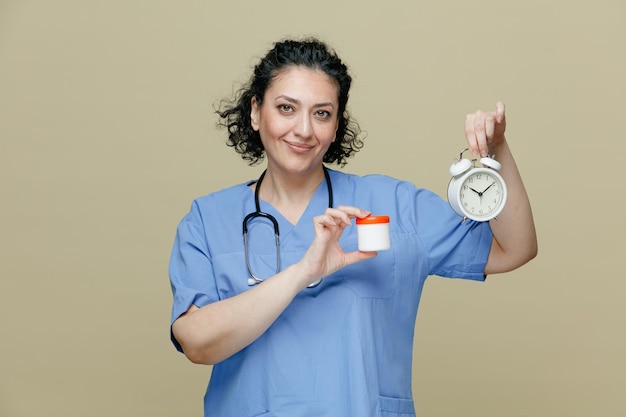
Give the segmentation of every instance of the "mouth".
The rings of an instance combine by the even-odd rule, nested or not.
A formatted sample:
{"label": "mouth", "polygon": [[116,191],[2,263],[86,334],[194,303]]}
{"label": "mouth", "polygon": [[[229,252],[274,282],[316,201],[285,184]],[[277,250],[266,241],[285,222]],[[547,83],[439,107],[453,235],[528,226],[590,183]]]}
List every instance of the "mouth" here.
{"label": "mouth", "polygon": [[291,150],[297,153],[305,153],[313,149],[313,146],[304,144],[302,143],[285,141],[285,142]]}

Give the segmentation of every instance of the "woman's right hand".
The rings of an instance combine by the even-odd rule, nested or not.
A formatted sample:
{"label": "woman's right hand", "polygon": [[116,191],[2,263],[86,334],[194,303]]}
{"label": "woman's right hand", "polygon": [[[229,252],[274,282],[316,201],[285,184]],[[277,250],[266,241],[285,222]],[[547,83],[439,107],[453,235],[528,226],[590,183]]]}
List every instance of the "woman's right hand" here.
{"label": "woman's right hand", "polygon": [[172,331],[186,355],[193,363],[214,364],[238,352],[258,338],[277,318],[303,288],[348,265],[376,256],[376,252],[344,252],[338,241],[344,230],[355,217],[366,217],[370,213],[353,207],[328,208],[323,215],[315,217],[313,221],[315,232],[314,240],[301,260],[268,279],[235,296],[211,303],[200,308],[193,305],[173,323]]}
{"label": "woman's right hand", "polygon": [[344,267],[376,256],[377,252],[366,252],[360,251],[346,252],[340,247],[339,240],[345,228],[351,225],[353,218],[366,218],[370,213],[355,207],[347,206],[340,206],[336,208],[328,208],[323,215],[317,216],[313,219],[313,223],[315,234],[314,240],[298,265],[300,271],[299,275],[303,277],[305,286],[311,285]]}

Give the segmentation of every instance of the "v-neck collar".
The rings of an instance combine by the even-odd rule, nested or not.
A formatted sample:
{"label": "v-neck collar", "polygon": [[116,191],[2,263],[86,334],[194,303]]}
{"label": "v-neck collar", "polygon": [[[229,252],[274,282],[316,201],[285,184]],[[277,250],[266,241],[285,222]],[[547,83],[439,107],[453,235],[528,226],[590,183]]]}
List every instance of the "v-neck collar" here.
{"label": "v-neck collar", "polygon": [[[288,237],[292,234],[294,230],[304,228],[312,228],[312,221],[313,217],[323,214],[328,207],[329,197],[327,182],[324,178],[313,194],[301,216],[295,224],[292,223],[285,217],[270,203],[259,197],[259,202],[261,211],[270,214],[275,217],[279,224],[280,230],[281,241],[286,242]],[[252,210],[255,210],[254,195],[254,191],[252,190],[251,201]],[[332,178],[332,172],[330,169],[329,174]]]}

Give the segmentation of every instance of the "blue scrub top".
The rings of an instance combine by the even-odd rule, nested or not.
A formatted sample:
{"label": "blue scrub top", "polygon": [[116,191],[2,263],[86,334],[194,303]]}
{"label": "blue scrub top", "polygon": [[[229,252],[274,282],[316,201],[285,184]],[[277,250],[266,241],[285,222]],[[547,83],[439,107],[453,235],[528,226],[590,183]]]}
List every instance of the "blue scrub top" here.
{"label": "blue scrub top", "polygon": [[[375,258],[349,266],[325,278],[318,287],[302,290],[266,332],[250,345],[231,357],[213,366],[210,383],[205,396],[205,416],[329,416],[392,417],[415,416],[411,387],[412,355],[415,321],[423,285],[428,275],[481,280],[492,240],[489,224],[470,221],[464,223],[438,195],[405,182],[381,175],[356,176],[329,169],[334,195],[334,206],[349,205],[390,217],[391,250],[379,252]],[[242,234],[242,218],[255,210],[253,192],[245,183],[196,199],[189,212],[179,224],[170,262],[170,276],[173,293],[172,323],[193,304],[199,307],[236,295],[249,289]],[[261,210],[272,214],[279,221],[282,268],[300,260],[314,238],[312,218],[324,212],[328,204],[328,186],[323,180],[297,225],[293,225],[269,204],[261,200]],[[277,265],[272,224],[258,218],[249,224],[249,249],[253,273],[263,278],[272,276]],[[346,251],[357,250],[356,225],[344,231],[339,243]],[[173,344],[180,350],[178,342],[172,337]]]}

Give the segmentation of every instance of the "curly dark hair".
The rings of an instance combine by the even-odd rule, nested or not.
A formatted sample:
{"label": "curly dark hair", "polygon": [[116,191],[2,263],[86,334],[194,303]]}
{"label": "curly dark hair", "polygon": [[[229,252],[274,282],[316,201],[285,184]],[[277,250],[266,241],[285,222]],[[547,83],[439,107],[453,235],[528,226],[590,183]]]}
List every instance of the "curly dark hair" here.
{"label": "curly dark hair", "polygon": [[255,67],[250,81],[239,90],[231,100],[221,100],[220,107],[216,111],[220,118],[218,126],[227,128],[228,134],[227,145],[234,148],[249,165],[253,165],[264,159],[264,149],[259,133],[251,127],[251,103],[253,96],[260,105],[268,88],[278,74],[285,68],[299,66],[322,71],[338,83],[338,127],[335,140],[324,155],[323,162],[344,166],[348,162],[345,160],[363,147],[362,132],[357,122],[350,117],[347,106],[352,79],[347,68],[333,50],[324,43],[314,38],[309,38],[302,40],[284,40],[275,43],[273,47],[260,61]]}

